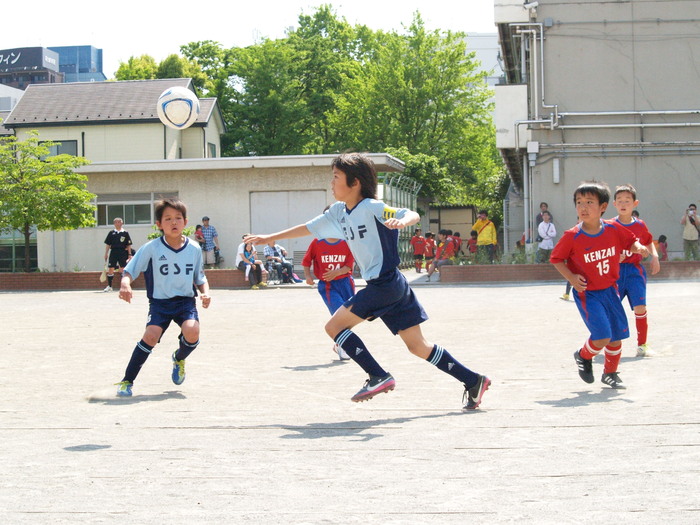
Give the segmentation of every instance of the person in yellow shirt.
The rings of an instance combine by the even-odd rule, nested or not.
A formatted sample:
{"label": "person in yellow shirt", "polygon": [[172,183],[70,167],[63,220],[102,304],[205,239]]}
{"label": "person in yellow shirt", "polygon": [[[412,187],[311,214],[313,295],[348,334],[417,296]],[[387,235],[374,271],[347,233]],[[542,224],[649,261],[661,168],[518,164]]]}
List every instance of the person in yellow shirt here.
{"label": "person in yellow shirt", "polygon": [[488,213],[484,210],[480,210],[477,215],[477,220],[471,229],[477,231],[477,261],[482,264],[487,263],[493,264],[495,260],[497,241],[497,233],[495,225],[488,218]]}

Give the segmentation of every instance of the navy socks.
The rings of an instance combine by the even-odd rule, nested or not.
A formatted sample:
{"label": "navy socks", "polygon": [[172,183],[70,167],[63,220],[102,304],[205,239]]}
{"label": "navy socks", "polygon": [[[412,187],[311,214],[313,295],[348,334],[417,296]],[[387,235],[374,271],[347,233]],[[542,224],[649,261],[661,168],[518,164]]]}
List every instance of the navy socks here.
{"label": "navy socks", "polygon": [[180,334],[179,339],[179,347],[175,354],[175,359],[178,361],[186,359],[196,348],[199,343],[199,339],[193,343],[187,342],[182,334]]}
{"label": "navy socks", "polygon": [[364,371],[373,376],[384,377],[387,373],[376,361],[369,352],[360,338],[349,329],[345,329],[336,336],[334,340]]}
{"label": "navy socks", "polygon": [[133,383],[143,365],[149,356],[153,348],[153,347],[147,344],[142,340],[140,340],[134,349],[130,360],[127,366],[123,381],[127,381]]}
{"label": "navy socks", "polygon": [[427,360],[429,362],[442,371],[454,377],[461,382],[467,387],[472,387],[477,383],[479,375],[465,367],[451,356],[448,351],[439,345],[435,344],[431,353]]}

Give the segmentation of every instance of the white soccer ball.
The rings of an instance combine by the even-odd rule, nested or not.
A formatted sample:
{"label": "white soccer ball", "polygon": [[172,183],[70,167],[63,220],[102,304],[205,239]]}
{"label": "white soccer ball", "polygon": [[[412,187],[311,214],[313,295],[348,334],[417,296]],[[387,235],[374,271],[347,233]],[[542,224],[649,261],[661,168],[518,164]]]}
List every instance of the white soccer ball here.
{"label": "white soccer ball", "polygon": [[167,89],[159,96],[157,104],[157,114],[162,123],[171,128],[180,130],[188,127],[196,121],[200,112],[199,100],[191,90],[183,87],[172,87]]}

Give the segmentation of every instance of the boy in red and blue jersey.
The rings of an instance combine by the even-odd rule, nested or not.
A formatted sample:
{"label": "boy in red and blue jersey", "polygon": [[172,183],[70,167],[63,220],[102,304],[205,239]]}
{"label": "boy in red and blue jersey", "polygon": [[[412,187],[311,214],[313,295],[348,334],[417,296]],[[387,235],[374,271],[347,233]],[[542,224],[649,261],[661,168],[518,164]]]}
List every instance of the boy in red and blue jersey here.
{"label": "boy in red and blue jersey", "polygon": [[[330,239],[314,239],[310,244],[302,261],[306,283],[312,286],[314,285],[314,275],[318,280],[317,289],[328,309],[332,315],[349,299],[355,294],[355,286],[352,272],[354,265],[354,258],[346,242],[341,239],[328,238]],[[351,359],[339,345],[334,344],[333,351],[337,353],[341,361]]]}
{"label": "boy in red and blue jersey", "polygon": [[620,257],[625,250],[647,256],[648,251],[631,231],[621,225],[601,220],[611,198],[609,187],[603,182],[589,181],[581,184],[574,192],[574,201],[580,223],[565,232],[551,254],[550,261],[565,279],[571,283],[575,291],[574,300],[591,335],[582,348],[574,353],[580,377],[587,383],[593,383],[592,358],[605,349],[604,372],[601,379],[604,384],[616,389],[625,388],[617,372],[621,353],[621,341],[629,336],[627,319],[617,291],[617,281],[619,277]]}
{"label": "boy in red and blue jersey", "polygon": [[[646,271],[641,263],[642,259],[640,255],[626,251],[620,265],[620,276],[617,283],[621,300],[627,297],[629,304],[635,314],[635,324],[637,331],[637,349],[636,356],[641,357],[648,357],[654,354],[647,344],[648,327],[646,301]],[[660,269],[659,257],[650,232],[644,221],[633,215],[634,210],[639,204],[636,194],[636,189],[629,183],[616,188],[613,203],[619,215],[610,221],[618,224],[632,231],[638,238],[641,244],[645,246],[651,255],[650,268],[652,275],[656,274]]]}

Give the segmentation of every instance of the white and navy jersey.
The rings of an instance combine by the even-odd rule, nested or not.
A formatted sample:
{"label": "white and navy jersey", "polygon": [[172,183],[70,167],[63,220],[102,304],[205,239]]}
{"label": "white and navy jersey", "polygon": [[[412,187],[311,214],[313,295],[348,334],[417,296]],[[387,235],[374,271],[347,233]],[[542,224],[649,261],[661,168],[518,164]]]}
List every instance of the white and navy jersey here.
{"label": "white and navy jersey", "polygon": [[186,239],[184,245],[176,251],[166,243],[164,237],[160,237],[149,242],[140,248],[123,270],[135,279],[143,272],[149,299],[166,299],[174,297],[193,297],[197,295],[195,285],[201,285],[207,282],[203,269],[203,265],[201,249],[198,244]]}
{"label": "white and navy jersey", "polygon": [[348,210],[344,202],[336,202],[323,214],[307,222],[306,226],[313,235],[319,239],[334,238],[342,238],[346,241],[365,280],[371,280],[399,266],[400,260],[398,252],[398,230],[387,228],[383,223],[390,218],[402,219],[408,210],[403,208],[393,208],[378,200],[366,198],[356,205],[352,210]]}

